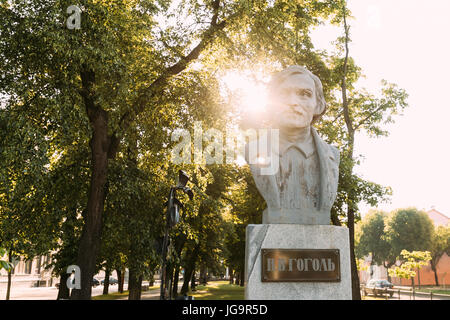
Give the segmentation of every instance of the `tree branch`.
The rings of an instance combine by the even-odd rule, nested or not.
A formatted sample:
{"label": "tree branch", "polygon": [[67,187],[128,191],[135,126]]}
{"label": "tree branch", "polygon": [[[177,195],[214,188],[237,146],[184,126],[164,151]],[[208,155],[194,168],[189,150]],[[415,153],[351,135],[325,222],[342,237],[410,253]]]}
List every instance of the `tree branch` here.
{"label": "tree branch", "polygon": [[[197,59],[202,51],[210,44],[217,32],[223,30],[227,24],[226,19],[218,23],[218,19],[220,4],[220,0],[215,0],[212,7],[213,11],[213,16],[212,16],[209,28],[204,32],[198,45],[193,48],[190,53],[183,57],[176,63],[168,68],[152,83],[147,87],[141,91],[136,101],[135,108],[125,112],[120,119],[118,127],[121,129],[126,129],[135,118],[139,114],[145,110],[145,107],[148,101],[153,99],[163,88],[169,78],[180,73],[185,70],[190,62]],[[112,136],[118,136],[117,131]]]}
{"label": "tree branch", "polygon": [[[349,106],[347,98],[347,94],[346,79],[348,65],[349,49],[348,45],[349,39],[349,27],[346,20],[346,9],[344,6],[343,11],[343,17],[345,37],[345,52],[344,65],[341,85],[343,102],[343,112],[350,139],[353,140],[354,132],[353,124],[352,123],[349,112]],[[349,141],[352,143],[353,145],[353,141]]]}
{"label": "tree branch", "polygon": [[382,109],[383,109],[383,105],[380,106],[374,110],[366,117],[359,122],[358,123],[355,127],[355,130],[358,130],[361,126],[365,124],[367,120]]}

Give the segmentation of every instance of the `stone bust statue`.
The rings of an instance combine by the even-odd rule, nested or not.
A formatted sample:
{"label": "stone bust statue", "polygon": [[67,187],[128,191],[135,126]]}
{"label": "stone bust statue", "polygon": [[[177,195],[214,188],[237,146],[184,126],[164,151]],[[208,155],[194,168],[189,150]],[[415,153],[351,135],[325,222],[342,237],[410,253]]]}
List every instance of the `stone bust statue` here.
{"label": "stone bust statue", "polygon": [[251,169],[257,188],[267,204],[267,208],[263,214],[263,224],[285,224],[330,225],[330,211],[336,197],[337,191],[339,163],[340,157],[338,149],[322,140],[312,125],[326,110],[326,104],[320,79],[305,68],[300,66],[291,66],[274,75],[269,85],[269,101],[267,110],[270,128],[278,130],[278,146],[274,149],[273,144],[268,147],[271,159],[276,159],[277,170],[272,174],[262,174],[262,165],[248,160],[248,147],[246,151],[246,157]]}

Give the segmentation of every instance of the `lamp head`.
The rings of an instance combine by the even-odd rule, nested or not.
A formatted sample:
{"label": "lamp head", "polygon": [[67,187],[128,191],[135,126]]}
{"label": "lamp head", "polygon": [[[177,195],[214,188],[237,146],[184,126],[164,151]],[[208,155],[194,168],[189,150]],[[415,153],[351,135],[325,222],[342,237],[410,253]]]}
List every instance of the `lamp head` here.
{"label": "lamp head", "polygon": [[178,176],[178,180],[177,187],[179,187],[184,188],[189,180],[189,177],[183,170],[179,170]]}

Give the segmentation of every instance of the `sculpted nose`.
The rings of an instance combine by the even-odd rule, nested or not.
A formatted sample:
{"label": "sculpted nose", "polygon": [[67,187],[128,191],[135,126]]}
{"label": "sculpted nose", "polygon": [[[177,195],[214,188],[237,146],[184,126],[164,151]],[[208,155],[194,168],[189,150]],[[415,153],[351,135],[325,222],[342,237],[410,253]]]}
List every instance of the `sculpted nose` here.
{"label": "sculpted nose", "polygon": [[299,102],[297,98],[296,99],[295,95],[290,95],[288,98],[288,99],[287,103],[290,108],[295,108],[299,106]]}

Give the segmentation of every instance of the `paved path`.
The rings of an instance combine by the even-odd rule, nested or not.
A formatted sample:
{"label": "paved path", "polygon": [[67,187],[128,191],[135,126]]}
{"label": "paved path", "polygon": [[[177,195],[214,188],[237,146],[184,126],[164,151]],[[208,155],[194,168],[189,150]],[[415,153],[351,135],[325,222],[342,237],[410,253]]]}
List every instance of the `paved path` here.
{"label": "paved path", "polygon": [[[54,287],[32,287],[16,286],[18,287],[11,286],[10,299],[13,300],[56,300],[58,293],[58,288]],[[99,295],[103,294],[103,285],[92,288],[92,296]],[[4,300],[6,297],[6,289],[0,290],[0,300]],[[117,285],[115,286],[110,286],[109,291],[112,292],[116,292],[118,287]]]}
{"label": "paved path", "polygon": [[[58,293],[58,289],[55,287],[40,287],[12,286],[10,294],[10,300],[56,300]],[[160,291],[159,287],[157,288],[146,291],[142,291],[141,296],[141,300],[159,300],[160,295]],[[92,296],[97,296],[103,294],[103,285],[101,285],[92,288]],[[0,300],[4,300],[6,297],[6,288],[0,288]],[[118,291],[118,285],[109,285],[109,293],[113,293]],[[128,296],[125,296],[116,300],[128,300]],[[127,283],[123,286],[127,289]],[[179,289],[181,289],[181,285],[180,283]]]}

